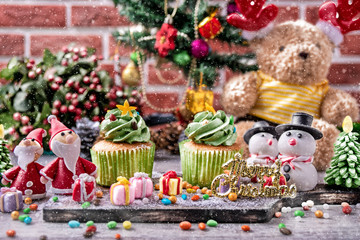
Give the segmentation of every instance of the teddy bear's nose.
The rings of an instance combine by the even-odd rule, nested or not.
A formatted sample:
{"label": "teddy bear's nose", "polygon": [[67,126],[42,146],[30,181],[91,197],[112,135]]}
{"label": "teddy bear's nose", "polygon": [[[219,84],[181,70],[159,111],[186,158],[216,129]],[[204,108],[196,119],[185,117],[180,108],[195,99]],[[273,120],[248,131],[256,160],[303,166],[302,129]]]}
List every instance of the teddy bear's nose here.
{"label": "teddy bear's nose", "polygon": [[305,52],[301,52],[300,51],[299,56],[305,60],[306,60],[309,55],[309,53]]}

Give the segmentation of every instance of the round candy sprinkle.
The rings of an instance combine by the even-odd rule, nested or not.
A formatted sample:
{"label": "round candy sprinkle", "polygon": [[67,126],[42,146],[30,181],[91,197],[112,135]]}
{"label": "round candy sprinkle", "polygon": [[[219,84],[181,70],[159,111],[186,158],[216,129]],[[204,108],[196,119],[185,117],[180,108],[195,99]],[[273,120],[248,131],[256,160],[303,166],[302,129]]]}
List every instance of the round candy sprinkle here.
{"label": "round candy sprinkle", "polygon": [[250,226],[246,225],[242,225],[241,228],[242,230],[246,232],[250,231]]}
{"label": "round candy sprinkle", "polygon": [[75,220],[72,220],[68,222],[69,227],[72,228],[78,228],[80,226],[80,222]]}
{"label": "round candy sprinkle", "polygon": [[207,194],[211,197],[212,195],[212,190],[207,190],[206,193]]}
{"label": "round candy sprinkle", "polygon": [[36,204],[31,204],[29,207],[31,211],[36,211],[38,209],[38,205]]}
{"label": "round candy sprinkle", "polygon": [[206,226],[212,227],[216,227],[218,225],[217,221],[213,220],[208,220],[206,224],[208,225]]}
{"label": "round candy sprinkle", "polygon": [[303,209],[305,211],[309,211],[311,209],[307,206],[304,206]]}
{"label": "round candy sprinkle", "polygon": [[182,230],[189,230],[191,227],[191,223],[187,221],[184,221],[179,224],[179,225]]}
{"label": "round candy sprinkle", "polygon": [[103,196],[103,192],[101,190],[97,190],[99,191],[96,191],[96,197],[98,198],[102,198]]}
{"label": "round candy sprinkle", "polygon": [[275,215],[276,218],[280,218],[282,214],[280,213],[282,212],[276,212]]}
{"label": "round candy sprinkle", "polygon": [[87,227],[92,226],[94,225],[94,222],[92,221],[88,221],[87,223],[86,221],[86,226],[89,226]]}
{"label": "round candy sprinkle", "polygon": [[144,204],[148,204],[150,200],[147,198],[143,198],[142,201]]}
{"label": "round candy sprinkle", "polygon": [[56,196],[51,199],[55,202],[59,201],[58,200],[58,196],[57,198]]}
{"label": "round candy sprinkle", "polygon": [[30,208],[26,208],[22,211],[26,214],[30,213],[31,209]]}
{"label": "round candy sprinkle", "polygon": [[160,201],[165,205],[170,205],[171,203],[171,201],[169,199],[165,198]]}
{"label": "round candy sprinkle", "polygon": [[159,190],[160,188],[159,184],[155,184],[154,188],[156,189],[154,190]]}
{"label": "round candy sprinkle", "polygon": [[345,202],[342,202],[341,205],[342,207],[349,206],[349,203]]}
{"label": "round candy sprinkle", "polygon": [[287,207],[287,212],[291,212],[291,207]]}
{"label": "round candy sprinkle", "polygon": [[32,203],[32,199],[30,197],[26,197],[24,200],[24,203],[30,205]]}
{"label": "round candy sprinkle", "polygon": [[282,213],[287,213],[287,208],[286,207],[282,207],[281,210]]}
{"label": "round candy sprinkle", "polygon": [[187,195],[186,194],[182,194],[181,197],[184,201],[185,200],[187,199]]}
{"label": "round candy sprinkle", "polygon": [[209,195],[208,194],[204,194],[203,197],[204,201],[205,200],[209,199]]}
{"label": "round candy sprinkle", "polygon": [[14,237],[16,234],[15,230],[7,230],[6,233],[7,236],[10,237]]}
{"label": "round candy sprinkle", "polygon": [[198,224],[198,228],[201,230],[205,230],[206,228],[206,224],[202,222]]}
{"label": "round candy sprinkle", "polygon": [[303,217],[304,216],[304,212],[300,210],[296,210],[294,213],[294,216],[298,216]]}
{"label": "round candy sprinkle", "polygon": [[342,213],[349,214],[352,212],[352,208],[348,205],[344,207],[343,207],[342,211],[344,212]]}
{"label": "round candy sprinkle", "polygon": [[202,195],[203,194],[207,194],[206,193],[208,189],[209,188],[203,187],[201,190]]}
{"label": "round candy sprinkle", "polygon": [[232,201],[236,201],[237,199],[237,194],[233,192],[231,192],[228,196],[229,200]]}
{"label": "round candy sprinkle", "polygon": [[191,200],[193,201],[197,201],[201,198],[197,195],[195,195],[191,197]]}
{"label": "round candy sprinkle", "polygon": [[176,196],[170,196],[169,199],[170,200],[172,204],[176,203],[177,200]]}
{"label": "round candy sprinkle", "polygon": [[311,200],[307,200],[307,202],[306,202],[309,207],[312,208],[314,206],[314,202]]}
{"label": "round candy sprinkle", "polygon": [[323,208],[327,210],[328,208],[329,210],[329,205],[327,204],[323,204]]}
{"label": "round candy sprinkle", "polygon": [[13,220],[17,220],[19,217],[19,212],[18,211],[15,211],[11,212],[11,217]]}
{"label": "round candy sprinkle", "polygon": [[197,191],[191,188],[188,188],[186,189],[187,193],[194,193]]}
{"label": "round candy sprinkle", "polygon": [[80,206],[84,209],[85,209],[89,207],[90,207],[91,203],[89,202],[85,202]]}
{"label": "round candy sprinkle", "polygon": [[124,221],[123,224],[124,229],[129,230],[130,229],[132,225],[130,221]]}
{"label": "round candy sprinkle", "polygon": [[121,239],[121,235],[119,234],[115,234],[115,239],[118,239],[116,240]]}
{"label": "round candy sprinkle", "polygon": [[307,203],[308,202],[302,202],[301,206],[304,207],[304,206],[308,206]]}
{"label": "round candy sprinkle", "polygon": [[192,184],[187,183],[189,184],[186,185],[186,189],[191,188],[192,188]]}
{"label": "round candy sprinkle", "polygon": [[197,190],[201,187],[198,186],[193,186],[192,189]]}
{"label": "round candy sprinkle", "polygon": [[163,198],[163,194],[161,193],[159,193],[158,196],[161,201]]}
{"label": "round candy sprinkle", "polygon": [[188,184],[188,182],[187,181],[183,181],[182,184],[182,188],[185,189],[186,189],[186,188]]}
{"label": "round candy sprinkle", "polygon": [[111,221],[107,223],[107,227],[110,229],[112,229],[116,228],[117,224],[115,221]]}
{"label": "round candy sprinkle", "polygon": [[323,212],[321,210],[317,210],[315,213],[315,216],[318,218],[322,218],[323,216]]}
{"label": "round candy sprinkle", "polygon": [[92,225],[93,226],[88,226],[86,230],[86,232],[91,232],[95,233],[97,229],[96,226]]}
{"label": "round candy sprinkle", "polygon": [[32,218],[30,217],[28,217],[24,219],[24,223],[28,225],[29,224],[32,222]]}
{"label": "round candy sprinkle", "polygon": [[288,229],[285,227],[284,228],[280,228],[280,232],[285,235],[291,235],[292,232]]}
{"label": "round candy sprinkle", "polygon": [[329,214],[330,213],[324,213],[323,217],[326,219],[328,219],[330,217]]}
{"label": "round candy sprinkle", "polygon": [[19,218],[20,221],[23,222],[24,222],[24,220],[28,217],[30,216],[25,214],[24,215],[20,215]]}
{"label": "round candy sprinkle", "polygon": [[279,230],[281,228],[285,228],[287,226],[283,223],[280,223],[278,226]]}

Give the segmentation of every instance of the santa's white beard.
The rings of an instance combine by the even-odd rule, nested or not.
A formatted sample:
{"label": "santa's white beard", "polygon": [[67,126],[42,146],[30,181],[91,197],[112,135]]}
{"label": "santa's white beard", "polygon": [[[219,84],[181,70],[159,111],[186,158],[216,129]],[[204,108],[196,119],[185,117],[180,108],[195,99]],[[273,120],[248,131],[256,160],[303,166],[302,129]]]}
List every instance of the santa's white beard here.
{"label": "santa's white beard", "polygon": [[80,154],[81,141],[79,137],[77,137],[77,139],[71,144],[65,144],[60,142],[56,140],[52,140],[51,147],[54,154],[59,157],[63,158],[66,166],[73,174],[76,174],[75,167]]}
{"label": "santa's white beard", "polygon": [[35,160],[35,154],[37,153],[41,156],[43,152],[43,148],[40,146],[18,146],[14,149],[14,153],[18,158],[18,164],[22,170],[23,169],[25,172],[27,169],[27,165]]}

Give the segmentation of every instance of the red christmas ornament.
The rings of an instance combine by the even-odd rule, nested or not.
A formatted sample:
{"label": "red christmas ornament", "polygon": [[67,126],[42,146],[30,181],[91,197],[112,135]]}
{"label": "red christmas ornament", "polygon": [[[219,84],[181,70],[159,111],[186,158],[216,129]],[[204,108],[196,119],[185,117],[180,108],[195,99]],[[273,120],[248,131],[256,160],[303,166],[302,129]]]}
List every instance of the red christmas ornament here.
{"label": "red christmas ornament", "polygon": [[215,12],[212,16],[207,17],[201,21],[199,25],[198,26],[199,32],[201,36],[207,39],[212,39],[218,35],[222,30],[222,27],[220,22],[217,18],[213,17],[215,16]]}
{"label": "red christmas ornament", "polygon": [[175,40],[177,36],[177,29],[176,29],[170,24],[164,23],[161,28],[157,33],[156,36],[156,40],[154,48],[156,49],[161,57],[166,57],[168,54],[170,50],[174,50],[175,48]]}

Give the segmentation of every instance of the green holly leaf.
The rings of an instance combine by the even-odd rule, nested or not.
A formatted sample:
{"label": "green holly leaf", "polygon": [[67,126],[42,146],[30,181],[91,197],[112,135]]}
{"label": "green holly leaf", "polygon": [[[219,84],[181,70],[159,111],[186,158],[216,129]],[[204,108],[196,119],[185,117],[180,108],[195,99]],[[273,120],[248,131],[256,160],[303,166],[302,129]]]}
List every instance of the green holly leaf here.
{"label": "green holly leaf", "polygon": [[44,51],[43,57],[43,61],[44,65],[48,67],[52,67],[56,61],[56,56],[51,53],[50,50],[46,49]]}
{"label": "green holly leaf", "polygon": [[27,98],[28,97],[28,93],[24,92],[21,91],[16,94],[13,101],[14,110],[20,112],[25,112],[31,109],[31,104],[29,104],[29,102]]}

